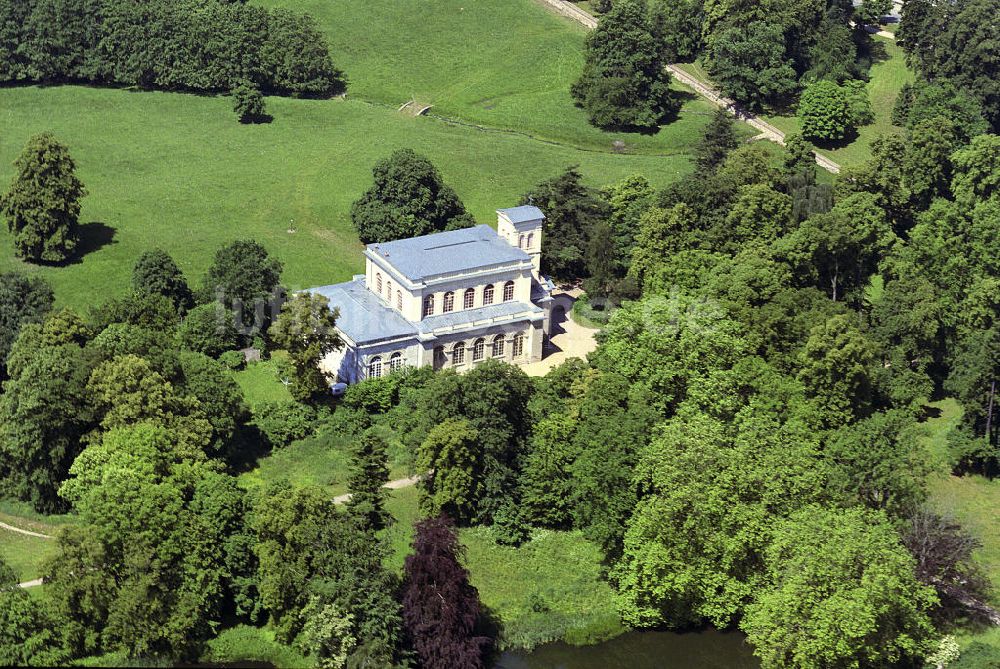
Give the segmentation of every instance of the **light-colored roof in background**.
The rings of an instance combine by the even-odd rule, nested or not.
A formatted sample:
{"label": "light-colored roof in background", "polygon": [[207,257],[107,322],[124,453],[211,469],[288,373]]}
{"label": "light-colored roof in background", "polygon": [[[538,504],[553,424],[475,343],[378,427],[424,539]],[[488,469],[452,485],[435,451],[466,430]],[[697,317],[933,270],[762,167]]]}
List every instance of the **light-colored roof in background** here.
{"label": "light-colored roof in background", "polygon": [[543,212],[538,208],[532,205],[523,205],[516,207],[497,210],[497,213],[505,215],[512,223],[517,223],[540,220],[545,218]]}
{"label": "light-colored roof in background", "polygon": [[403,317],[400,313],[386,305],[380,297],[365,287],[363,275],[349,282],[314,288],[308,291],[327,297],[331,308],[337,307],[340,313],[336,323],[338,328],[355,342],[359,343],[417,335],[417,328]]}
{"label": "light-colored roof in background", "polygon": [[482,224],[473,227],[382,243],[368,244],[367,252],[381,258],[411,281],[420,281],[428,277],[466,272],[485,267],[522,262],[531,262],[527,253],[514,247],[498,236],[492,228]]}

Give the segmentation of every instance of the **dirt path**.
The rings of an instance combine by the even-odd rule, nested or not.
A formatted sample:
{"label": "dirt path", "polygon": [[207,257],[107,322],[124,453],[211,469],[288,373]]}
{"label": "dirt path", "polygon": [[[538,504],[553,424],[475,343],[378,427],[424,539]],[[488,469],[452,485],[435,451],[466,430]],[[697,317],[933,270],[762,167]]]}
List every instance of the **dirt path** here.
{"label": "dirt path", "polygon": [[[423,475],[416,475],[409,477],[390,481],[383,487],[392,490],[404,488],[412,486],[419,482]],[[347,493],[338,496],[333,499],[334,504],[340,504],[345,503],[351,499],[351,494]]]}
{"label": "dirt path", "polygon": [[0,529],[6,530],[25,535],[45,539],[53,539],[53,536],[19,528],[2,522],[0,522]]}
{"label": "dirt path", "polygon": [[[759,137],[769,139],[783,146],[785,134],[777,128],[744,109],[734,101],[725,97],[717,90],[700,81],[673,64],[666,67],[677,80],[692,88],[697,93],[715,105],[723,108],[761,133]],[[580,23],[590,29],[596,28],[598,22],[596,18],[566,0],[539,0],[559,13]],[[814,153],[818,165],[833,173],[840,173],[840,165],[825,156]]]}

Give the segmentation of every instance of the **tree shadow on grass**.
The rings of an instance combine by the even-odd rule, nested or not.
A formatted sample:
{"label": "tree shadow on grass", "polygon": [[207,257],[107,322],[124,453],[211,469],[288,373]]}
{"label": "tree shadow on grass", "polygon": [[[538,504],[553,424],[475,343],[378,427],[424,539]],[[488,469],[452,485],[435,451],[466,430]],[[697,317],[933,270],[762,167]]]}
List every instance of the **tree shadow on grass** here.
{"label": "tree shadow on grass", "polygon": [[78,242],[73,256],[64,263],[64,265],[72,265],[81,263],[88,254],[95,252],[115,242],[116,229],[100,221],[93,221],[78,226]]}
{"label": "tree shadow on grass", "polygon": [[266,457],[271,453],[272,449],[267,440],[255,425],[247,424],[239,427],[222,454],[223,460],[227,463],[230,474],[237,475],[253,470],[260,460]]}
{"label": "tree shadow on grass", "polygon": [[272,123],[274,119],[273,115],[270,114],[266,113],[252,115],[239,122],[243,125],[255,125],[268,124]]}
{"label": "tree shadow on grass", "polygon": [[859,133],[857,129],[849,129],[845,134],[843,138],[836,140],[813,140],[814,145],[818,148],[826,150],[835,150],[847,147],[858,139]]}

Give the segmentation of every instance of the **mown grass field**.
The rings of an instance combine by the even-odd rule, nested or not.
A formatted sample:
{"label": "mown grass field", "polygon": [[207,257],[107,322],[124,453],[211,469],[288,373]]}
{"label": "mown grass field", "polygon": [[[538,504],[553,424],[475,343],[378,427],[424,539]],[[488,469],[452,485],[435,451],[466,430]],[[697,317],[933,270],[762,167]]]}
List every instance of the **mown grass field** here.
{"label": "mown grass field", "polygon": [[602,151],[610,150],[613,141],[622,141],[629,150],[644,153],[686,154],[713,108],[706,103],[692,98],[679,118],[652,135],[604,132],[590,125],[584,112],[575,106],[568,90],[583,68],[585,27],[555,13],[535,0],[342,0],[256,0],[262,4],[308,12],[325,28],[335,63],[348,77],[348,97],[380,102],[395,108],[412,99],[421,107],[433,104],[430,113],[486,126],[514,130],[541,138]]}
{"label": "mown grass field", "polygon": [[661,186],[691,169],[688,156],[621,155],[558,146],[507,133],[492,133],[425,118],[414,118],[355,100],[268,99],[273,123],[246,127],[235,122],[228,98],[64,86],[52,88],[25,87],[0,90],[0,186],[5,187],[13,175],[12,162],[31,134],[49,130],[68,145],[90,194],[84,199],[82,215],[85,255],[66,267],[34,267],[15,260],[6,228],[0,229],[0,271],[19,269],[42,274],[54,285],[59,303],[83,309],[127,290],[132,264],[145,249],[160,246],[173,255],[192,282],[198,283],[217,248],[238,238],[255,238],[285,264],[283,279],[290,288],[301,288],[346,280],[362,269],[360,247],[349,219],[349,206],[370,184],[372,164],[396,148],[409,147],[429,156],[480,222],[494,222],[496,208],[511,205],[534,184],[576,163],[591,183],[599,186],[639,172]]}
{"label": "mown grass field", "polygon": [[[480,222],[493,223],[496,208],[512,205],[534,184],[576,164],[591,185],[602,186],[639,172],[661,187],[691,170],[691,151],[711,113],[710,105],[690,95],[678,119],[653,135],[607,133],[588,125],[584,112],[573,105],[568,90],[582,63],[584,29],[529,0],[371,0],[261,0],[313,13],[328,32],[335,61],[349,76],[347,100],[267,99],[270,124],[238,125],[229,98],[69,86],[0,88],[0,189],[13,177],[12,162],[31,135],[48,130],[68,145],[90,194],[82,201],[82,253],[67,267],[36,267],[16,260],[6,228],[0,230],[0,272],[15,269],[42,274],[55,286],[58,303],[83,309],[128,290],[130,268],[143,250],[159,246],[173,255],[192,283],[198,285],[217,248],[238,238],[255,238],[285,264],[284,282],[293,289],[344,281],[362,268],[359,244],[349,219],[349,206],[370,184],[371,165],[397,148],[409,147],[428,156]],[[396,109],[410,98],[429,105],[439,117],[413,117]]]}
{"label": "mown grass field", "polygon": [[[857,136],[847,143],[836,148],[820,147],[818,151],[844,166],[853,166],[865,162],[870,156],[872,141],[882,135],[902,131],[893,125],[891,119],[893,106],[902,86],[914,80],[913,72],[907,68],[902,50],[890,39],[879,37],[874,38],[885,50],[885,58],[875,63],[870,70],[870,79],[867,86],[875,118],[873,123],[858,129]],[[786,133],[798,132],[800,128],[799,119],[794,116],[764,116],[766,120]]]}

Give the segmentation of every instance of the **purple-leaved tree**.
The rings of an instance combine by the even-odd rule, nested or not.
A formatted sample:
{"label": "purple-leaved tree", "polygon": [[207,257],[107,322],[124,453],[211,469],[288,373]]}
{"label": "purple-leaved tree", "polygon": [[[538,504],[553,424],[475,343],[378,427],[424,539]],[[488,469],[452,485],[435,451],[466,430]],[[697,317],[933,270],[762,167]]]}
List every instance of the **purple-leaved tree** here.
{"label": "purple-leaved tree", "polygon": [[468,573],[459,561],[460,545],[450,522],[445,517],[436,517],[417,522],[412,554],[406,558],[404,570],[403,599],[403,618],[406,631],[423,669],[481,669],[484,665],[483,656],[492,641],[487,637],[478,635],[476,630],[481,610],[477,589],[469,583]]}

